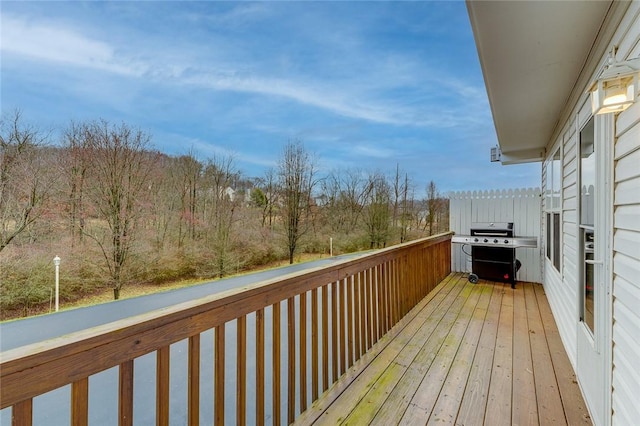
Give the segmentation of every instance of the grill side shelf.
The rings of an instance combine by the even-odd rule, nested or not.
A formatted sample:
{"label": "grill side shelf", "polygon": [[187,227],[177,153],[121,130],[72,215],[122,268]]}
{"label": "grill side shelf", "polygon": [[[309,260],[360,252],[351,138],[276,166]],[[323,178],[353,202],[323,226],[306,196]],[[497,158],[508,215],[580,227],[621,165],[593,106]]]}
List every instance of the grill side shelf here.
{"label": "grill side shelf", "polygon": [[[492,236],[453,235],[452,238],[452,243],[463,244],[474,246],[495,247],[500,247],[515,248],[519,247],[528,248],[537,248],[537,237],[514,237]],[[487,242],[484,241],[486,238]]]}

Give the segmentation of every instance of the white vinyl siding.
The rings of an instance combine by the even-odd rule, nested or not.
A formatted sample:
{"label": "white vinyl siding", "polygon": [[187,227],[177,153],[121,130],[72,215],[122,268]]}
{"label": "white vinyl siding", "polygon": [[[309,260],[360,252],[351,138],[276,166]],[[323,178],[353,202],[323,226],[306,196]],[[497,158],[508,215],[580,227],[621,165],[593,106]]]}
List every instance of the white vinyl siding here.
{"label": "white vinyl siding", "polygon": [[[640,357],[640,176],[640,103],[637,103],[619,116],[617,122],[617,139],[615,147],[614,192],[613,266],[613,353],[612,400],[613,424],[634,424],[640,416],[640,409],[637,403],[637,397],[640,393],[640,374],[638,370],[638,361]],[[636,20],[635,37],[637,42],[640,22]]]}
{"label": "white vinyl siding", "polygon": [[[577,284],[578,280],[577,257],[577,237],[576,233],[577,207],[576,185],[577,174],[576,143],[577,145],[576,118],[574,115],[574,120],[566,124],[562,137],[557,141],[549,152],[554,153],[561,146],[561,173],[562,178],[561,191],[562,196],[561,211],[561,238],[562,244],[561,253],[562,275],[557,270],[543,252],[544,270],[544,286],[564,345],[571,362],[575,369],[577,348],[576,335],[576,324],[578,308],[578,302]],[[543,181],[550,174],[543,171]],[[551,161],[545,161],[544,165],[548,165]],[[546,227],[546,221],[542,222]],[[543,235],[547,235],[545,230]]]}
{"label": "white vinyl siding", "polygon": [[[611,280],[610,316],[608,320],[610,331],[610,365],[605,373],[610,375],[611,383],[610,417],[605,415],[604,422],[619,425],[637,424],[640,414],[638,399],[640,392],[640,370],[637,365],[640,358],[640,101],[615,118],[615,143],[612,158],[608,159],[613,169],[613,223],[607,233],[612,239],[610,276],[604,279]],[[547,160],[543,163],[542,182],[543,188],[548,188],[546,167],[558,147],[562,147],[562,265],[559,275],[543,251],[543,283],[562,339],[572,364],[576,367],[577,349],[576,327],[579,323],[579,285],[578,221],[577,162],[578,130],[589,120],[590,112],[586,105],[588,100],[586,95],[580,99],[579,104],[573,105],[571,117],[561,124],[560,131],[547,147]],[[618,60],[640,57],[640,1],[635,0],[629,6],[609,45],[618,47],[616,56]],[[544,206],[542,226],[546,226],[545,213],[550,209]],[[546,229],[542,230],[542,237],[546,237]],[[604,56],[600,63],[606,62]]]}
{"label": "white vinyl siding", "polygon": [[[613,264],[612,313],[612,425],[637,424],[640,414],[640,405],[637,400],[640,393],[640,372],[638,368],[640,357],[640,103],[636,103],[618,116],[616,122],[616,140],[614,149]],[[640,2],[634,1],[630,6],[617,32],[619,39],[617,43],[619,57],[626,59],[640,57]]]}

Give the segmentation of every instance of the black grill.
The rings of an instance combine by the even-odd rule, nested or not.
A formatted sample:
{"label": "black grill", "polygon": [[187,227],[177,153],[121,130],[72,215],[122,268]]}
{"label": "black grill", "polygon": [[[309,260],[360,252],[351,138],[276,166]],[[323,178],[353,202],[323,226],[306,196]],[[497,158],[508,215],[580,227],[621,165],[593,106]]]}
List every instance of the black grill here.
{"label": "black grill", "polygon": [[[516,279],[516,275],[520,262],[515,258],[515,247],[500,247],[477,245],[473,245],[471,249],[472,272],[478,277],[493,281],[510,283],[512,288],[515,288]],[[513,222],[508,223],[477,223],[473,224],[470,230],[471,236],[479,238],[479,243],[483,242],[489,244],[501,238],[514,238]]]}

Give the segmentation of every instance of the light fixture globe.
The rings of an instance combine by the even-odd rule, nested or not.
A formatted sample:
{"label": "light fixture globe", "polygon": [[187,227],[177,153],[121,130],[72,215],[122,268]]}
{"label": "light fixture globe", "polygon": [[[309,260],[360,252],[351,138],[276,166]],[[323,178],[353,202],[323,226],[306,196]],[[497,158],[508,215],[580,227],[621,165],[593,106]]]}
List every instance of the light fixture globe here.
{"label": "light fixture globe", "polygon": [[616,63],[614,63],[605,68],[598,78],[591,86],[589,90],[591,95],[592,111],[593,114],[617,113],[623,111],[630,106],[637,100],[640,93],[640,58]]}

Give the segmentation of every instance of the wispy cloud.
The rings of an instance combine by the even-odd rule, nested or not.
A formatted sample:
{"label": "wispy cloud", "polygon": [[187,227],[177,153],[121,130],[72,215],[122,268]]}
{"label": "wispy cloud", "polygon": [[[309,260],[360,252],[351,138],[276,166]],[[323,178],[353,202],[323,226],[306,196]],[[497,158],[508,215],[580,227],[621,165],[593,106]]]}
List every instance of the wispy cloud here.
{"label": "wispy cloud", "polygon": [[147,68],[144,64],[131,61],[123,61],[116,56],[114,47],[105,42],[92,39],[70,29],[4,14],[2,18],[2,41],[0,47],[2,54],[15,54],[28,57],[35,60],[59,63],[64,65],[96,69],[131,76],[139,76],[145,73]]}
{"label": "wispy cloud", "polygon": [[475,173],[489,180],[492,173],[483,173],[477,161],[496,140],[466,12],[462,2],[120,2],[5,2],[0,20],[0,52],[3,62],[3,104],[36,111],[49,122],[56,113],[59,120],[100,118],[129,121],[148,130],[162,150],[179,155],[192,147],[204,158],[216,155],[231,155],[253,175],[261,168],[273,167],[283,142],[299,138],[320,154],[322,167],[383,167],[400,162],[428,181],[437,174],[460,182],[465,179],[463,167],[452,176],[453,164],[475,163]]}
{"label": "wispy cloud", "polygon": [[[399,57],[378,61],[376,68],[368,75],[340,77],[326,81],[304,75],[279,76],[267,67],[259,73],[248,71],[259,66],[237,66],[231,61],[219,60],[214,64],[203,62],[192,62],[193,56],[169,54],[167,50],[150,45],[146,45],[144,58],[127,53],[127,46],[120,46],[86,36],[76,30],[47,21],[38,21],[5,14],[2,19],[2,53],[25,56],[33,60],[118,74],[125,77],[150,79],[159,83],[175,85],[189,85],[215,91],[227,91],[283,98],[293,102],[321,109],[341,116],[385,124],[439,127],[449,127],[457,125],[462,118],[454,111],[448,111],[446,107],[434,111],[385,97],[385,88],[404,87],[418,96],[428,89],[415,85],[416,66]],[[225,21],[243,19],[262,11],[262,7],[258,5],[236,8],[218,19]],[[460,91],[474,91],[454,80],[449,85]],[[439,87],[447,81],[434,81],[434,87]],[[422,74],[428,74],[428,69],[423,69]],[[144,43],[137,39],[134,44]]]}

